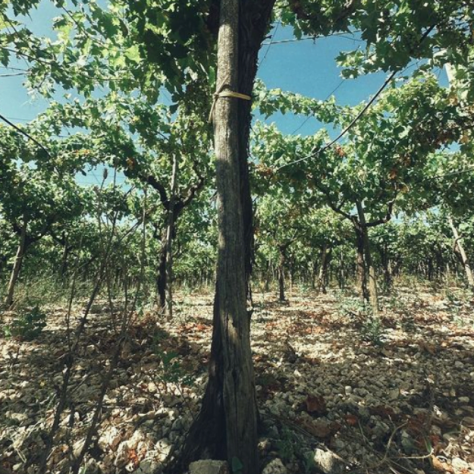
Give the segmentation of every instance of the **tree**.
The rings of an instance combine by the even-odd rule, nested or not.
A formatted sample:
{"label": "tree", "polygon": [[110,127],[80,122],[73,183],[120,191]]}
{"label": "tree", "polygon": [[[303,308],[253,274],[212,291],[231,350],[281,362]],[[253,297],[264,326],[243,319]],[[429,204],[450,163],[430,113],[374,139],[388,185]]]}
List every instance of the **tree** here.
{"label": "tree", "polygon": [[461,140],[461,146],[459,151],[453,152],[446,151],[434,155],[433,160],[434,165],[425,176],[422,182],[425,195],[437,206],[450,230],[454,239],[453,250],[463,266],[468,287],[474,291],[474,278],[468,254],[463,243],[463,235],[458,230],[468,230],[470,226],[469,217],[473,215],[471,211],[474,200],[472,189],[474,184],[474,164],[472,158],[472,143],[464,134]]}
{"label": "tree", "polygon": [[[275,0],[256,2],[245,0],[200,1],[194,0],[164,1],[142,0],[135,2],[112,2],[113,11],[104,11],[94,2],[90,2],[68,21],[65,14],[59,21],[67,40],[53,45],[37,41],[23,29],[18,35],[9,31],[1,37],[2,44],[14,44],[13,53],[36,60],[31,80],[33,87],[58,83],[79,89],[90,94],[95,84],[90,80],[89,73],[97,75],[99,83],[107,83],[112,89],[115,80],[131,89],[135,87],[155,98],[162,84],[172,92],[173,100],[186,95],[190,84],[199,85],[199,79],[210,77],[214,61],[215,45],[214,34],[217,17],[222,40],[224,31],[231,31],[235,44],[229,51],[218,41],[217,53],[220,59],[224,53],[234,53],[232,72],[239,75],[230,83],[231,91],[250,96],[257,68],[258,52],[268,27]],[[460,6],[456,0],[418,3],[413,7],[410,0],[376,1],[369,3],[358,1],[308,0],[303,2],[278,2],[275,12],[284,24],[294,25],[296,34],[306,33],[314,35],[349,29],[350,25],[360,29],[362,36],[369,44],[369,57],[360,52],[346,59],[361,69],[365,58],[372,68],[396,71],[407,65],[411,58],[434,57],[434,51],[443,48],[448,50],[447,60],[451,62],[463,55],[461,45],[470,39],[463,26],[473,17],[468,7]],[[245,306],[241,299],[240,267],[235,267],[238,271],[234,313],[236,327],[242,330],[240,342],[222,337],[232,328],[224,325],[221,319],[226,312],[221,298],[228,293],[231,280],[227,278],[221,264],[226,261],[230,247],[221,248],[216,297],[216,313],[209,383],[201,414],[191,433],[195,442],[191,458],[199,456],[206,450],[214,455],[246,463],[242,472],[254,472],[258,465],[250,463],[256,458],[256,439],[252,422],[255,406],[253,390],[243,393],[243,401],[239,400],[239,406],[247,405],[245,412],[248,418],[235,420],[236,413],[223,396],[241,394],[230,378],[233,371],[247,370],[250,358]],[[248,283],[251,266],[252,219],[247,160],[250,118],[250,103],[239,99],[238,104],[228,108],[238,138],[232,137],[238,151],[237,168],[234,154],[230,153],[233,171],[219,163],[217,185],[224,210],[221,214],[221,242],[227,242],[230,228],[238,231],[233,242],[244,263],[244,279]],[[14,13],[26,13],[37,1],[14,0],[13,7]],[[217,93],[232,78],[222,78],[222,66],[218,72]],[[227,110],[222,106],[223,98],[218,98],[216,108],[216,117]],[[249,426],[251,431],[244,441],[238,438],[244,435],[237,427]],[[232,182],[230,202],[222,183],[228,180]],[[68,39],[71,27],[79,30],[74,43]],[[230,358],[230,363],[222,368],[223,356]],[[226,18],[230,6],[235,17]],[[243,237],[244,254],[240,253],[240,241]],[[234,350],[244,358],[231,357]],[[0,10],[4,18],[7,11],[5,6]],[[234,471],[241,465],[234,461]],[[8,53],[1,59],[8,62]],[[206,434],[198,441],[197,434]],[[224,101],[237,102],[234,97]],[[68,73],[70,65],[74,74]]]}
{"label": "tree", "polygon": [[[171,249],[180,217],[206,185],[213,183],[210,175],[209,124],[190,107],[185,102],[172,114],[169,107],[152,103],[145,97],[128,97],[113,92],[100,99],[89,98],[82,103],[66,104],[54,103],[47,112],[50,121],[60,120],[62,124],[74,127],[86,127],[92,136],[87,140],[95,155],[95,161],[122,171],[131,182],[150,189],[149,202],[156,202],[151,223],[154,229],[154,237],[159,244],[155,267],[157,272],[155,277],[159,311],[164,314],[166,306],[171,307],[171,298],[167,297],[168,285],[168,275],[171,271]],[[108,114],[101,114],[99,110],[107,110]]]}
{"label": "tree", "polygon": [[[262,102],[261,109],[268,114],[280,108],[315,114],[321,121],[334,121],[343,127],[353,123],[347,134],[347,141],[342,145],[324,146],[325,131],[320,131],[313,137],[284,137],[273,125],[257,129],[257,135],[262,143],[257,149],[261,163],[267,166],[281,167],[279,173],[287,175],[286,179],[296,186],[308,186],[319,193],[329,207],[349,221],[353,226],[356,236],[360,280],[363,299],[370,302],[374,313],[378,312],[378,294],[376,273],[372,260],[369,229],[390,221],[396,205],[403,210],[424,191],[420,183],[428,167],[432,166],[432,158],[435,151],[459,139],[471,127],[472,117],[466,110],[457,108],[450,98],[450,93],[439,86],[433,75],[422,73],[400,87],[392,87],[381,94],[379,102],[361,117],[359,112],[365,108],[361,105],[352,109],[335,107],[332,100],[324,103],[292,94],[285,94],[280,91],[270,92],[271,98]],[[319,160],[312,150],[319,150]],[[359,118],[353,125],[354,116]]]}
{"label": "tree", "polygon": [[[306,210],[290,196],[282,192],[281,188],[277,188],[270,191],[257,202],[257,221],[256,225],[257,243],[260,251],[265,251],[267,258],[273,257],[273,261],[277,263],[279,299],[282,302],[286,301],[285,288],[285,276],[288,259],[288,253],[291,246],[298,238]],[[262,244],[266,245],[262,249]]]}
{"label": "tree", "polygon": [[24,140],[0,125],[0,140],[2,144],[2,153],[0,167],[0,181],[1,189],[0,194],[1,212],[18,239],[18,246],[12,269],[4,304],[9,307],[13,304],[15,288],[25,256],[30,246],[52,232],[53,226],[78,218],[87,204],[87,193],[80,189],[74,180],[74,173],[52,169],[42,161],[44,150],[38,150],[36,144],[31,147]]}

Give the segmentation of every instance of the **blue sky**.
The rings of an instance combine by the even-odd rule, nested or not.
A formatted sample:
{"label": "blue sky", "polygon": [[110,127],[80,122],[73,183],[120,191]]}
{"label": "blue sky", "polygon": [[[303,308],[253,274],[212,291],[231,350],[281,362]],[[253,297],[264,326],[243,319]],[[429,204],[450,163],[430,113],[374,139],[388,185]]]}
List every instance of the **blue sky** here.
{"label": "blue sky", "polygon": [[[336,35],[315,40],[293,41],[291,29],[276,25],[271,33],[271,38],[267,39],[260,53],[260,65],[258,75],[269,88],[279,88],[323,100],[333,93],[340,105],[354,105],[366,100],[379,89],[386,77],[383,73],[372,74],[353,80],[342,80],[335,59],[341,51],[352,50],[363,45],[358,38],[347,35]],[[0,68],[0,113],[19,124],[32,119],[47,107],[47,102],[43,99],[30,97],[23,85],[23,76],[5,77],[16,71]],[[43,0],[39,8],[31,13],[31,18],[25,20],[35,33],[41,35],[52,35],[51,26],[52,18],[60,13],[49,0]],[[268,120],[276,122],[284,133],[313,134],[319,127],[317,121],[303,117],[285,116],[278,115]],[[447,83],[445,72],[440,71],[440,81],[443,85]],[[25,66],[20,62],[17,67]],[[90,181],[86,177],[83,181]]]}

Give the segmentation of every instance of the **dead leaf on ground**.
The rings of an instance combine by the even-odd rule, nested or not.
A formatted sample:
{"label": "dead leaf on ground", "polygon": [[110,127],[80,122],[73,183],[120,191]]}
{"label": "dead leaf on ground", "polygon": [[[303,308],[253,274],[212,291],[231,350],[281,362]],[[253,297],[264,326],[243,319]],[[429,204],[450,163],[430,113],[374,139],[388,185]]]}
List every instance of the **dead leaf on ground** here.
{"label": "dead leaf on ground", "polygon": [[308,432],[316,437],[321,438],[328,438],[334,435],[340,430],[341,426],[338,422],[331,422],[324,420],[316,420],[300,419],[296,420],[300,426]]}
{"label": "dead leaf on ground", "polygon": [[321,416],[327,414],[327,409],[325,400],[323,396],[317,395],[308,395],[305,401],[306,407],[306,411],[311,414]]}
{"label": "dead leaf on ground", "polygon": [[448,472],[453,474],[456,472],[455,471],[452,466],[439,460],[436,456],[431,456],[431,461],[434,469],[441,472]]}
{"label": "dead leaf on ground", "polygon": [[132,462],[134,468],[138,468],[139,464],[140,464],[140,460],[135,449],[131,449],[128,453],[129,462]]}
{"label": "dead leaf on ground", "polygon": [[429,353],[432,355],[436,355],[436,354],[438,350],[438,345],[432,344],[426,342],[421,340],[422,341],[418,341],[418,345],[422,351],[424,351]]}
{"label": "dead leaf on ground", "polygon": [[380,406],[370,407],[369,410],[370,414],[373,415],[377,415],[383,418],[392,420],[393,421],[399,419],[400,419],[400,415],[395,412],[394,409],[388,406],[382,405],[378,405]]}
{"label": "dead leaf on ground", "polygon": [[359,420],[358,417],[352,414],[347,414],[349,415],[346,415],[345,419],[348,425],[352,426],[356,426],[357,425]]}
{"label": "dead leaf on ground", "polygon": [[300,360],[303,362],[305,362],[311,365],[319,365],[321,364],[321,360],[320,358],[305,356],[303,356]]}

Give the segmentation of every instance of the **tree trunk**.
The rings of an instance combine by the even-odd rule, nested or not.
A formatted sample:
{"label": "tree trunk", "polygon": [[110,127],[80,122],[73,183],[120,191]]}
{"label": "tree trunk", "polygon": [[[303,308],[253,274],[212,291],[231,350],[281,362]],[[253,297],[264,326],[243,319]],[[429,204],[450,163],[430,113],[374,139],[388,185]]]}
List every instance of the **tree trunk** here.
{"label": "tree trunk", "polygon": [[339,265],[338,277],[339,281],[339,287],[341,290],[344,289],[345,285],[345,275],[344,260],[344,256],[342,246],[340,250]]}
{"label": "tree trunk", "polygon": [[393,278],[392,276],[390,258],[389,260],[388,251],[386,245],[382,246],[384,247],[379,247],[379,252],[383,269],[384,281],[385,290],[389,293],[392,287],[392,282]]}
{"label": "tree trunk", "polygon": [[355,229],[356,234],[357,246],[357,263],[358,279],[361,290],[361,296],[363,301],[369,302],[369,291],[367,285],[367,276],[366,265],[364,257],[364,240],[361,228],[357,227]]}
{"label": "tree trunk", "polygon": [[[267,31],[275,0],[238,0],[240,17],[238,35],[238,92],[251,96],[258,66],[258,54]],[[246,277],[247,297],[251,296],[250,281],[254,256],[254,248],[253,217],[248,162],[252,101],[238,100],[238,125],[239,129],[238,146],[238,155],[240,179],[240,196],[242,208],[245,256],[244,260]]]}
{"label": "tree trunk", "polygon": [[311,277],[310,275],[311,281],[311,288],[312,290],[316,290],[316,285],[318,270],[318,261],[315,261],[311,263]]}
{"label": "tree trunk", "polygon": [[178,174],[178,163],[176,155],[173,155],[173,165],[171,185],[170,202],[168,212],[168,223],[166,239],[166,261],[167,290],[168,315],[171,321],[173,314],[173,293],[172,289],[173,275],[172,273],[173,269],[172,243],[173,239],[175,224],[175,205]]}
{"label": "tree trunk", "polygon": [[328,255],[328,248],[327,244],[324,244],[322,249],[320,266],[319,269],[318,282],[318,286],[317,291],[325,294],[327,293],[326,288],[327,271]]}
{"label": "tree trunk", "polygon": [[8,286],[5,302],[6,307],[9,308],[13,305],[13,301],[16,284],[18,280],[19,274],[22,266],[23,260],[27,245],[26,241],[27,223],[26,220],[21,228],[20,241],[15,258]]}
{"label": "tree trunk", "polygon": [[290,286],[290,291],[293,292],[293,288],[295,279],[295,268],[294,261],[295,260],[291,259],[289,261],[289,272],[288,270]]}
{"label": "tree trunk", "polygon": [[279,265],[278,269],[279,291],[279,301],[282,302],[286,301],[285,294],[285,265],[286,257],[285,250],[283,247],[279,247]]}
{"label": "tree trunk", "polygon": [[[185,206],[176,206],[176,197],[177,177],[178,169],[177,158],[173,156],[173,167],[171,183],[171,189],[169,206],[167,212],[168,223],[165,229],[161,234],[160,239],[161,244],[158,259],[158,264],[156,276],[156,287],[158,298],[158,310],[160,314],[164,315],[168,306],[168,313],[170,318],[172,318],[172,244],[175,234],[176,223]],[[157,231],[154,236],[158,237]]]}
{"label": "tree trunk", "polygon": [[454,249],[459,253],[464,270],[466,275],[468,286],[470,289],[474,291],[474,278],[473,273],[468,260],[467,255],[461,241],[461,239],[451,217],[449,217],[449,224],[452,230],[455,240]]}
{"label": "tree trunk", "polygon": [[60,276],[63,280],[65,278],[68,267],[68,265],[69,255],[73,248],[72,246],[68,245],[68,241],[67,237],[64,233],[63,235],[64,245],[61,259]]}
{"label": "tree trunk", "polygon": [[356,204],[359,217],[365,259],[366,269],[368,270],[369,290],[369,298],[372,310],[374,315],[378,315],[379,310],[378,292],[377,285],[375,268],[373,265],[371,256],[370,245],[364,210],[361,203],[357,202]]}
{"label": "tree trunk", "polygon": [[451,283],[451,273],[450,266],[449,262],[446,262],[446,266],[445,275],[446,284],[447,288],[449,288]]}
{"label": "tree trunk", "polygon": [[[255,474],[259,471],[257,444],[257,411],[253,367],[250,344],[250,318],[246,308],[249,272],[248,263],[248,232],[252,233],[251,226],[245,225],[249,212],[245,200],[245,189],[249,189],[248,179],[241,183],[242,161],[239,152],[239,117],[238,98],[217,100],[214,127],[216,162],[216,181],[218,201],[218,222],[219,236],[216,290],[214,306],[214,329],[213,334],[210,378],[207,393],[213,394],[212,404],[223,408],[213,410],[217,417],[217,432],[217,453],[228,459],[230,465],[240,463],[243,474]],[[239,0],[222,0],[221,5],[218,44],[218,67],[217,84],[227,84],[230,90],[239,91]]]}
{"label": "tree trunk", "polygon": [[[214,131],[217,175],[216,180],[218,203],[218,227],[219,231],[216,290],[214,309],[213,330],[208,382],[200,413],[191,427],[178,459],[167,471],[177,473],[186,471],[188,462],[203,457],[214,459],[225,459],[243,474],[255,474],[259,472],[257,441],[257,412],[253,368],[250,346],[250,318],[246,308],[250,268],[250,249],[252,233],[249,194],[247,151],[242,149],[242,144],[249,141],[241,137],[244,132],[248,137],[250,120],[250,111],[244,114],[245,126],[239,123],[243,113],[239,111],[241,99],[220,97],[216,102],[214,118]],[[242,0],[222,0],[220,5],[220,23],[218,41],[218,64],[217,89],[250,93],[255,74],[251,77],[250,90],[239,90],[239,77],[238,70],[244,51],[239,51],[239,6]],[[254,71],[258,48],[254,52]],[[249,75],[248,69],[243,73]]]}
{"label": "tree trunk", "polygon": [[376,273],[375,268],[372,263],[371,260],[370,250],[368,250],[366,254],[366,259],[369,270],[369,288],[370,302],[374,316],[378,314],[380,310],[379,304],[377,282],[376,277]]}
{"label": "tree trunk", "polygon": [[264,292],[269,292],[270,288],[270,283],[272,275],[272,267],[270,259],[268,262],[267,260],[267,265],[265,279]]}
{"label": "tree trunk", "polygon": [[158,298],[158,310],[161,315],[165,314],[166,308],[166,299],[167,277],[167,252],[168,248],[167,241],[167,232],[165,231],[162,235],[160,240],[161,244],[159,255],[158,265],[156,277],[156,287]]}

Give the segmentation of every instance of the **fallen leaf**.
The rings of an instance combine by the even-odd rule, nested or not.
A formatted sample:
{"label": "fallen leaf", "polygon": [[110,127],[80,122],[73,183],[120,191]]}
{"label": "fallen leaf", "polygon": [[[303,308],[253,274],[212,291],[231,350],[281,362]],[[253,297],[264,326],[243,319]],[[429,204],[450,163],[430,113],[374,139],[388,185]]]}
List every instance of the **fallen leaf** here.
{"label": "fallen leaf", "polygon": [[326,403],[324,398],[322,396],[308,395],[305,402],[306,404],[306,411],[311,414],[315,414],[316,415],[321,416],[327,413]]}
{"label": "fallen leaf", "polygon": [[338,422],[331,422],[324,420],[317,420],[299,419],[298,422],[299,425],[311,434],[319,438],[327,438],[332,436],[340,430],[341,426]]}
{"label": "fallen leaf", "polygon": [[451,466],[446,463],[441,462],[436,456],[431,456],[431,458],[432,464],[434,469],[438,471],[445,472],[453,473],[454,474],[454,470]]}
{"label": "fallen leaf", "polygon": [[353,426],[357,425],[359,420],[358,421],[358,417],[352,414],[347,414],[345,418],[348,425]]}
{"label": "fallen leaf", "polygon": [[136,468],[139,466],[140,462],[139,458],[135,449],[131,449],[128,453],[129,462],[132,462],[134,467]]}
{"label": "fallen leaf", "polygon": [[387,418],[391,420],[395,420],[400,418],[400,414],[399,416],[391,407],[382,405],[378,405],[380,406],[370,407],[369,410],[370,414],[373,415],[377,415],[383,418]]}
{"label": "fallen leaf", "polygon": [[432,355],[436,355],[438,347],[436,345],[427,343],[428,342],[422,341],[418,341],[418,345],[422,350],[431,354]]}

